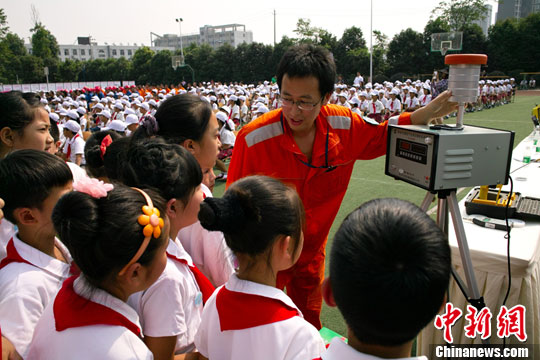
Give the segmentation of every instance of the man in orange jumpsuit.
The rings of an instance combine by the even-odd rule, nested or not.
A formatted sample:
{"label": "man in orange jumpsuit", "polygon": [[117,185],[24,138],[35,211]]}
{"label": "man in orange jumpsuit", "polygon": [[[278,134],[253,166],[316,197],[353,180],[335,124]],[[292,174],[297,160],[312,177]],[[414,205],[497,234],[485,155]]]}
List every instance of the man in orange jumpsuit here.
{"label": "man in orange jumpsuit", "polygon": [[287,287],[287,293],[302,312],[306,320],[321,329],[320,314],[322,303],[321,285],[324,278],[325,247],[328,234],[347,189],[355,161],[359,159],[372,159],[386,154],[387,132],[388,122],[403,124],[427,124],[429,120],[448,114],[456,108],[456,103],[448,103],[449,93],[443,95],[435,101],[413,113],[405,113],[380,124],[363,119],[349,109],[328,103],[333,90],[336,71],[334,62],[329,52],[323,48],[310,45],[298,45],[290,48],[284,55],[278,67],[277,80],[281,95],[281,108],[265,114],[242,128],[237,137],[228,173],[227,186],[242,177],[258,174],[271,176],[295,187],[304,204],[306,216],[306,227],[304,231],[304,246],[298,262],[291,269],[278,273],[277,284],[279,288]]}

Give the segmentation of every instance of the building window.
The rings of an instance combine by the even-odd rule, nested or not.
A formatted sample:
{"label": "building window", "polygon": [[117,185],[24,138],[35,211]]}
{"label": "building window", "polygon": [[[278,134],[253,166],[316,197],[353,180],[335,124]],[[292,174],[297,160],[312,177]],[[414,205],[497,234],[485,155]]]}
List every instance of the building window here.
{"label": "building window", "polygon": [[77,55],[77,49],[72,49],[72,55]]}
{"label": "building window", "polygon": [[86,49],[81,49],[81,53],[80,51],[81,55],[86,55],[85,50]]}
{"label": "building window", "polygon": [[127,52],[130,57],[132,54],[132,50],[130,49],[128,49]]}
{"label": "building window", "polygon": [[64,54],[65,56],[69,56],[69,49],[64,49]]}
{"label": "building window", "polygon": [[125,55],[125,53],[124,49],[121,49],[120,51],[120,55],[123,56]]}
{"label": "building window", "polygon": [[100,52],[99,57],[101,58],[105,58],[105,54],[101,54]]}
{"label": "building window", "polygon": [[117,55],[117,53],[116,49],[113,49],[112,51],[112,55],[115,56]]}

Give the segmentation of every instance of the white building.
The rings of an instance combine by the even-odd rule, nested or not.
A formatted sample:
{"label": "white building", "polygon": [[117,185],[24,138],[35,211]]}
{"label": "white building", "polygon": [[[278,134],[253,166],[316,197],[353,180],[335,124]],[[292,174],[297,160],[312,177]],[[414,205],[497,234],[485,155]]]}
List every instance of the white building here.
{"label": "white building", "polygon": [[[138,49],[142,47],[137,45],[97,45],[97,43],[91,43],[91,45],[59,45],[60,50],[59,55],[61,61],[65,61],[66,59],[86,61],[87,60],[116,58],[120,58],[122,57],[130,60]],[[174,52],[175,48],[173,47],[164,47],[161,46],[157,47],[150,47],[155,53],[163,50],[169,50]],[[24,44],[30,54],[32,51],[31,44]]]}
{"label": "white building", "polygon": [[228,42],[233,48],[243,43],[249,44],[253,42],[253,33],[250,31],[246,31],[245,25],[239,24],[228,24],[226,25],[213,26],[207,25],[200,28],[199,34],[194,34],[182,35],[182,40],[180,43],[180,39],[179,35],[173,34],[166,34],[153,40],[153,44],[157,46],[174,47],[179,50],[181,43],[184,48],[189,46],[192,43],[200,45],[205,43],[216,49]]}
{"label": "white building", "polygon": [[486,4],[486,11],[484,14],[484,18],[480,20],[477,20],[473,22],[481,27],[483,32],[485,36],[488,36],[488,30],[492,23],[492,13],[493,9],[492,5]]}

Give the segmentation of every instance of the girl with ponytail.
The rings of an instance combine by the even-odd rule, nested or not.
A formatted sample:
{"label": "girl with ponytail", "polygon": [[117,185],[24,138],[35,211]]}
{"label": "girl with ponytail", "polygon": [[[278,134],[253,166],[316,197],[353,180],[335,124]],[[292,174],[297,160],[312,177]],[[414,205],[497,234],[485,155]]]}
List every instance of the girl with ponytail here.
{"label": "girl with ponytail", "polygon": [[226,284],[216,290],[205,306],[200,327],[195,338],[195,345],[202,355],[211,359],[309,359],[318,358],[324,349],[324,344],[316,328],[306,321],[291,299],[281,290],[276,288],[277,272],[294,266],[301,252],[303,243],[304,209],[301,201],[295,190],[272,178],[263,176],[250,176],[233,183],[221,198],[205,198],[198,216],[202,226],[210,231],[223,231],[226,242],[238,259],[239,267]]}
{"label": "girl with ponytail", "polygon": [[36,327],[27,359],[153,359],[152,354],[141,339],[141,329],[137,312],[126,303],[131,294],[148,288],[161,274],[166,264],[166,248],[169,224],[165,212],[163,199],[154,192],[118,185],[114,186],[97,181],[89,181],[73,187],[78,191],[68,193],[60,198],[53,211],[52,220],[57,233],[72,255],[81,272],[80,276],[67,279],[55,299],[45,310]]}

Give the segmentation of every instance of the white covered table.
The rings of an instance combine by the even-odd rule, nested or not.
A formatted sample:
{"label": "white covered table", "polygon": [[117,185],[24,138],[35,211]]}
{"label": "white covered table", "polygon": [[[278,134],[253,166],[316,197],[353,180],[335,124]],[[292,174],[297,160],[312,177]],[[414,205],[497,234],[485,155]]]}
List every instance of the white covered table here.
{"label": "white covered table", "polygon": [[[510,251],[511,267],[511,291],[505,306],[509,309],[518,304],[526,306],[526,324],[527,344],[540,344],[540,320],[539,316],[540,302],[540,221],[527,221],[525,227],[511,229]],[[497,337],[497,317],[506,293],[508,284],[507,253],[506,231],[485,228],[463,221],[478,288],[493,316],[491,320],[491,344],[502,344],[502,339]],[[532,142],[530,137],[525,139],[514,149],[511,167],[511,175],[514,181],[514,192],[519,192],[523,195],[540,198],[540,162],[533,162],[525,166],[522,160],[526,144]],[[466,338],[464,328],[466,324],[467,302],[456,283],[452,278],[449,291],[449,300],[456,307],[463,311],[463,315],[455,324],[452,329],[454,344],[481,344],[480,335],[475,339]],[[435,328],[431,322],[417,338],[417,354],[435,358],[433,344],[444,344],[443,331]],[[452,252],[452,263],[465,283],[465,278],[452,220],[450,216],[449,225],[449,241]],[[513,335],[507,339],[506,344],[520,344],[519,340]],[[459,204],[461,216],[468,216],[464,210],[465,197]],[[510,184],[503,187],[503,191],[510,191]],[[540,358],[540,354],[535,354],[535,358]]]}

